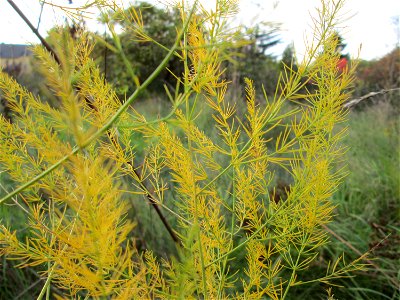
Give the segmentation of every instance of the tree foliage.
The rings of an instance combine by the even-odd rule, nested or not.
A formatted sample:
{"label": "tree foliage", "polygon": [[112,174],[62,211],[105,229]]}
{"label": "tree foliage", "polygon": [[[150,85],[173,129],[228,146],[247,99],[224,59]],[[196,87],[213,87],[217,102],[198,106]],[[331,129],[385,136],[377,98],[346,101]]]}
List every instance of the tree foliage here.
{"label": "tree foliage", "polygon": [[258,93],[262,93],[262,86],[269,95],[273,95],[279,75],[279,64],[274,56],[268,52],[280,42],[279,35],[279,24],[263,22],[250,28],[242,27],[240,34],[241,38],[247,41],[247,43],[238,49],[233,61],[226,62],[226,74],[229,79],[233,81],[233,84],[238,86],[239,88],[245,84],[245,78],[251,77],[254,82]]}
{"label": "tree foliage", "polygon": [[391,89],[399,87],[400,83],[400,48],[395,48],[389,53],[383,57],[377,60],[369,61],[361,61],[357,73],[357,85],[355,91],[355,96],[361,96],[370,92],[376,92],[385,89]]}
{"label": "tree foliage", "polygon": [[[176,28],[180,20],[179,11],[176,9],[165,10],[145,2],[141,2],[137,5],[123,10],[109,10],[103,13],[102,20],[111,32],[111,36],[106,37],[96,36],[97,43],[93,51],[92,55],[98,63],[100,68],[104,73],[107,79],[114,87],[119,98],[123,100],[126,94],[131,94],[137,86],[137,81],[145,80],[154,70],[173,44],[176,37]],[[163,85],[174,86],[175,79],[168,70],[179,75],[184,71],[178,57],[172,57],[168,63],[165,69],[160,72],[157,80],[151,83],[149,91],[160,93],[164,91]],[[132,72],[126,68],[119,46],[122,48],[125,57],[132,64]],[[141,26],[141,33],[137,35],[136,20]],[[119,33],[116,32],[116,27],[121,27],[123,32]],[[136,76],[136,80],[132,80],[132,75]],[[118,44],[113,44],[117,37]]]}

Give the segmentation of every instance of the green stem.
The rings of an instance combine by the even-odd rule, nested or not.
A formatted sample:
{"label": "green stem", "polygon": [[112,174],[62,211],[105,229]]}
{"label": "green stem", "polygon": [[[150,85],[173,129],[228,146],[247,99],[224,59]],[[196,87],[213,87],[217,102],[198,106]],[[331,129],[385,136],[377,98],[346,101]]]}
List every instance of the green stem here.
{"label": "green stem", "polygon": [[270,223],[267,221],[258,229],[250,236],[244,241],[237,246],[231,250],[213,261],[206,265],[205,264],[205,268],[207,268],[223,259],[227,258],[232,253],[246,245],[250,240],[254,239],[255,236]]}
{"label": "green stem", "polygon": [[287,285],[284,293],[282,297],[282,300],[284,300],[286,297],[291,286],[293,281],[294,281],[297,269],[297,268],[299,265],[299,263],[300,259],[305,247],[306,244],[307,246],[308,236],[307,236],[303,239],[301,247],[298,254],[295,265],[294,264],[293,269],[291,275],[291,276]]}
{"label": "green stem", "polygon": [[62,158],[57,162],[47,169],[35,177],[18,188],[5,196],[1,199],[0,200],[0,204],[5,201],[11,198],[20,193],[24,190],[37,182],[41,179],[49,174],[63,163],[72,156],[77,153],[80,149],[79,147],[75,147],[70,154],[67,155]]}
{"label": "green stem", "polygon": [[119,37],[116,33],[114,29],[114,27],[112,23],[108,22],[107,24],[109,29],[111,33],[119,55],[120,55],[126,68],[127,68],[129,74],[132,80],[136,85],[138,88],[140,85],[139,80],[132,66],[132,65],[126,56],[124,51],[123,50],[121,42]]}
{"label": "green stem", "polygon": [[[232,161],[231,161],[228,166],[224,169],[209,182],[202,188],[197,192],[197,196],[198,195],[200,194],[210,186],[217,180],[222,176],[232,167],[234,162]],[[249,146],[252,140],[251,138],[250,138],[243,147],[237,156],[239,157],[239,155],[243,154],[248,146]]]}
{"label": "green stem", "polygon": [[[198,228],[197,237],[199,245],[200,259],[201,268],[202,272],[201,272],[203,288],[203,295],[204,299],[207,299],[207,287],[206,283],[205,270],[204,257],[201,238],[201,227],[198,218],[198,214],[197,197],[198,193],[194,189],[193,198],[195,209],[195,216],[194,225]],[[189,76],[188,59],[188,55],[187,50],[185,50],[184,59],[184,68],[185,72],[184,81],[184,93],[188,95],[191,85],[189,82]],[[185,105],[186,107],[186,114],[188,118],[188,122],[192,121],[191,119],[193,110],[190,111],[189,101],[189,97],[186,97]],[[194,170],[193,159],[193,154],[192,145],[190,137],[188,137],[188,146],[191,158],[192,170]],[[187,43],[187,37],[186,32],[183,35],[183,43],[186,47]],[[195,189],[196,187],[196,181],[192,172],[192,182]],[[197,1],[195,1],[193,9],[197,6]],[[197,94],[196,97],[197,100]]]}
{"label": "green stem", "polygon": [[49,299],[47,298],[49,294],[50,284],[52,277],[54,269],[56,266],[56,262],[51,269],[51,271],[49,273],[45,283],[40,293],[37,298],[37,300],[42,300],[42,299],[46,292],[46,299]]}
{"label": "green stem", "polygon": [[[235,204],[236,200],[235,187],[235,170],[236,169],[232,168],[232,209],[231,230],[231,235],[230,233],[231,238],[231,242],[230,246],[233,246],[233,240],[235,224]],[[222,298],[222,292],[225,276],[226,268],[228,260],[228,256],[226,256],[224,260],[221,274],[221,278],[218,289],[218,297]],[[230,163],[233,164],[233,158]]]}

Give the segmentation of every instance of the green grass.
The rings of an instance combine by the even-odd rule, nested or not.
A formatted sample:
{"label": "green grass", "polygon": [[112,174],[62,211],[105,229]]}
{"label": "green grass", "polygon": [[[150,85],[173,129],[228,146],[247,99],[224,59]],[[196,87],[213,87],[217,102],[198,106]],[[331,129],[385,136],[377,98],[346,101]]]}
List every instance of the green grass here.
{"label": "green grass", "polygon": [[337,217],[328,227],[347,243],[343,243],[333,236],[325,251],[325,256],[333,258],[345,252],[348,261],[359,256],[354,249],[364,253],[371,250],[371,256],[373,265],[368,267],[368,272],[360,274],[350,280],[344,280],[339,283],[347,288],[335,290],[335,295],[340,299],[399,299],[400,295],[399,283],[400,275],[399,269],[400,263],[400,195],[399,188],[400,182],[399,119],[389,102],[381,102],[362,111],[351,112],[348,120],[349,133],[344,143],[350,147],[346,157],[349,173],[344,183],[339,189],[334,198],[337,205]]}

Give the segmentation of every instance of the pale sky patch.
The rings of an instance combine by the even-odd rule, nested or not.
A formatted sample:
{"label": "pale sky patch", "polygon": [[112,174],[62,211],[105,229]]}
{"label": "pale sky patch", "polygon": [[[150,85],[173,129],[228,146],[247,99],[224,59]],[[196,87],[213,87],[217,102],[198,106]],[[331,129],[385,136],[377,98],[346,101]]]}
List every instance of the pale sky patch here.
{"label": "pale sky patch", "polygon": [[[347,44],[345,51],[356,57],[362,43],[361,59],[375,59],[381,57],[392,50],[395,46],[399,45],[400,33],[399,19],[400,15],[400,1],[394,0],[382,0],[378,1],[366,0],[347,0],[343,12],[344,19],[352,17],[344,21],[339,29]],[[279,56],[287,45],[293,42],[297,53],[301,56],[304,51],[304,40],[306,30],[310,31],[311,22],[310,17],[320,2],[317,0],[240,0],[239,13],[235,22],[242,22],[248,26],[253,25],[257,22],[277,22],[282,24],[280,33],[281,43],[269,51]],[[16,44],[33,43],[38,43],[38,40],[5,0],[0,2],[0,43],[12,43]],[[40,33],[45,37],[47,31],[56,24],[61,24],[65,23],[65,17],[55,8],[45,4],[39,28]],[[39,0],[13,0],[36,27],[37,25],[41,9]],[[52,0],[56,3],[71,7],[84,3],[84,0],[74,0],[72,5],[69,5],[68,0]],[[96,20],[86,22],[91,30],[97,30],[101,32],[103,27],[96,25]],[[215,0],[201,0],[205,7],[214,7]]]}

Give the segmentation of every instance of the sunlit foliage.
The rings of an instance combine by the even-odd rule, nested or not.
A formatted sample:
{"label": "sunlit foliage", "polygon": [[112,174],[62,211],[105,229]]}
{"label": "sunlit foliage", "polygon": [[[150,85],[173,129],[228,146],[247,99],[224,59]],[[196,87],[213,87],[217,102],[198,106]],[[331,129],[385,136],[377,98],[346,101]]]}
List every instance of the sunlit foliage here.
{"label": "sunlit foliage", "polygon": [[[132,71],[131,83],[137,90],[121,104],[112,88],[104,79],[90,56],[91,47],[86,33],[75,39],[64,33],[54,33],[52,37],[60,63],[39,45],[33,49],[51,92],[60,104],[55,108],[30,93],[4,73],[0,73],[0,88],[13,113],[12,120],[0,117],[0,167],[20,186],[0,200],[2,204],[13,202],[27,214],[31,235],[24,240],[18,239],[18,233],[5,226],[0,229],[1,253],[20,262],[21,267],[47,265],[46,282],[40,297],[50,292],[49,286],[54,284],[68,297],[131,299],[190,299],[195,298],[284,299],[292,288],[303,284],[300,273],[316,260],[319,248],[329,240],[323,226],[331,221],[334,207],[330,200],[345,173],[333,169],[333,163],[341,159],[344,150],[339,143],[346,131],[335,131],[335,125],[345,119],[347,111],[342,106],[348,97],[347,92],[353,78],[353,69],[338,75],[334,27],[342,1],[323,1],[315,25],[314,41],[308,45],[308,55],[295,71],[288,66],[282,72],[274,97],[260,105],[252,79],[245,79],[246,115],[237,114],[235,105],[226,96],[229,85],[220,66],[242,44],[228,23],[238,10],[237,1],[219,0],[213,10],[206,10],[198,3],[177,2],[181,20],[173,46],[165,51],[165,58],[148,78],[140,78]],[[129,194],[144,195],[142,199],[173,215],[176,220],[171,237],[176,236],[176,253],[159,260],[151,249],[139,253],[132,233],[136,221],[126,217],[130,207],[124,197]],[[177,82],[176,91],[166,87],[166,96],[174,103],[168,115],[148,120],[133,109],[132,104],[165,67],[172,56],[178,57],[183,65],[183,74],[173,74]],[[139,10],[128,16],[124,8],[105,1],[96,1],[107,22],[106,13],[120,13],[138,40],[153,41],[144,28]],[[348,263],[340,259],[330,266],[325,276],[314,280],[329,283],[363,267],[360,261]],[[285,197],[277,198],[271,190],[275,175],[271,166],[281,168],[291,176],[291,182]],[[135,164],[135,141],[131,138],[133,133],[142,134],[145,157],[139,169]],[[203,113],[210,113],[205,117],[218,131],[218,135],[210,135],[199,127],[198,120]],[[121,56],[127,70],[133,70],[116,35],[112,35],[115,43],[109,47]],[[235,271],[236,257],[241,251],[245,258],[241,272]],[[316,85],[313,92],[307,92],[303,78]],[[301,105],[282,110],[286,101],[297,101]],[[270,137],[271,130],[279,130],[277,137]]]}

